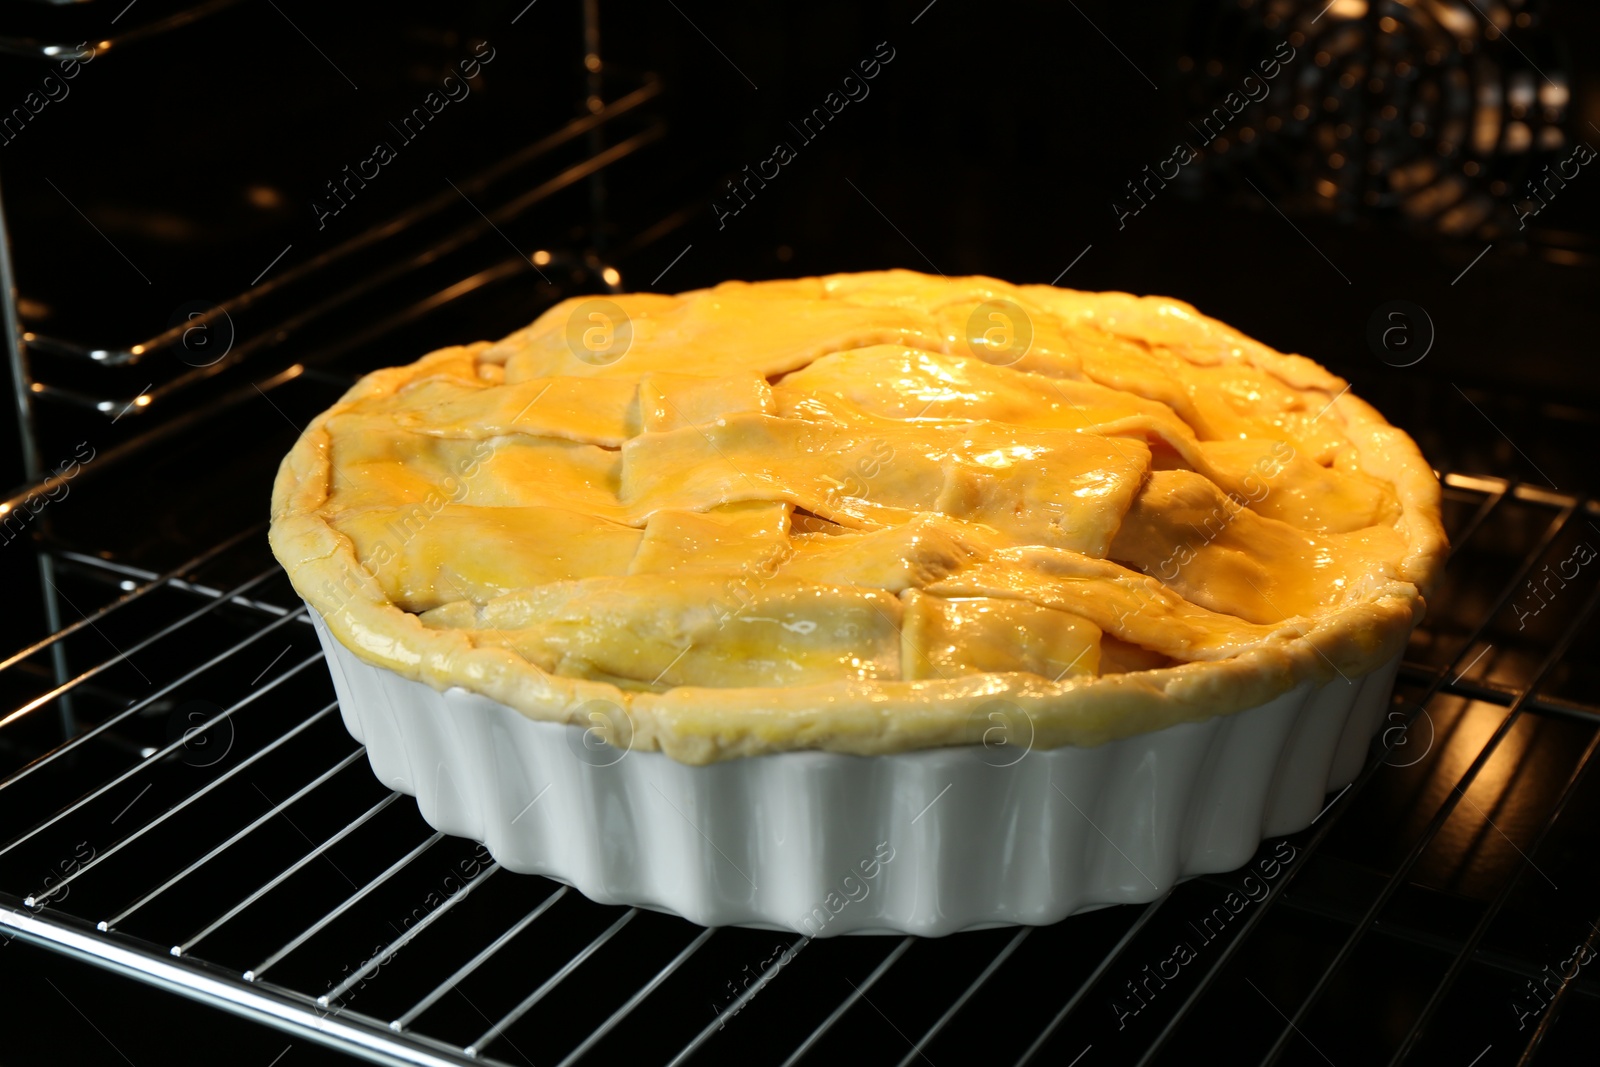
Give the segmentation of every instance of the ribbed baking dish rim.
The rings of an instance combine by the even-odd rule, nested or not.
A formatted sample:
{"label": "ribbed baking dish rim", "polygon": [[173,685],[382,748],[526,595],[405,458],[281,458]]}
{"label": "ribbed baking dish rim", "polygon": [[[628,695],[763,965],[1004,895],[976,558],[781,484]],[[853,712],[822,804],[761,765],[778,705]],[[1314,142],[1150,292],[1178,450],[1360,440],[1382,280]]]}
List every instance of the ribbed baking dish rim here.
{"label": "ribbed baking dish rim", "polygon": [[332,636],[312,608],[348,732],[365,746],[373,772],[385,786],[416,797],[423,819],[440,831],[482,842],[503,867],[568,883],[596,902],[668,911],[705,926],[746,926],[807,934],[888,933],[930,936],[1016,924],[1041,925],[1105,905],[1151,901],[1183,878],[1235,869],[1249,860],[1263,839],[1300,831],[1317,816],[1327,794],[1355,779],[1387,705],[1400,655],[1360,678],[1305,683],[1257,707],[1088,747],[959,746],[871,756],[798,750],[693,767],[660,753],[587,746],[581,726],[536,721],[490,698],[456,687],[442,691],[364,662]]}

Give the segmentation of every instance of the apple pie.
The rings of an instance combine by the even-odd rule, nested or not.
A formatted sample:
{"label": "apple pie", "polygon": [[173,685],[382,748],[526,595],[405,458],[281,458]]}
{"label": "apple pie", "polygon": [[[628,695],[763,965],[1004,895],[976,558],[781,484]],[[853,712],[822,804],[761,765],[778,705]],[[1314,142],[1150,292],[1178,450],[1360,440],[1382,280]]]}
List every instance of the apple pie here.
{"label": "apple pie", "polygon": [[365,662],[444,691],[459,686],[539,720],[585,725],[597,699],[625,711],[627,746],[695,764],[802,749],[867,755],[980,743],[997,698],[1027,717],[1032,747],[1087,746],[1257,707],[1301,684],[1360,679],[1398,656],[1445,558],[1437,479],[1411,440],[1310,359],[1280,353],[1176,300],[890,271],[565,300],[505,340],[449,348],[367,376],[309,425],[282,464],[273,493],[271,545],[299,592],[338,642]]}

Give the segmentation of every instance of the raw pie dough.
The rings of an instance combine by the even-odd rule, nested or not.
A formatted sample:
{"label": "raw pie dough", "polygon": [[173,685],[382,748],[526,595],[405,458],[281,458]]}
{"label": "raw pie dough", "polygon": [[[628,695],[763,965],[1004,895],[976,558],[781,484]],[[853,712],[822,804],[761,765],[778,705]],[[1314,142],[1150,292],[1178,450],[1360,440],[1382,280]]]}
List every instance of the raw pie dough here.
{"label": "raw pie dough", "polygon": [[1444,559],[1438,483],[1412,441],[1311,360],[1275,351],[1175,300],[889,271],[606,298],[627,315],[632,344],[609,362],[574,344],[597,298],[571,298],[503,341],[450,348],[366,377],[310,425],[281,465],[273,494],[272,545],[298,591],[359,658],[441,689],[461,685],[542,720],[604,725],[609,740],[695,763],[801,748],[872,754],[981,741],[999,706],[1026,717],[1034,748],[1091,744],[1256,706],[1303,682],[1349,684],[1399,653]]}

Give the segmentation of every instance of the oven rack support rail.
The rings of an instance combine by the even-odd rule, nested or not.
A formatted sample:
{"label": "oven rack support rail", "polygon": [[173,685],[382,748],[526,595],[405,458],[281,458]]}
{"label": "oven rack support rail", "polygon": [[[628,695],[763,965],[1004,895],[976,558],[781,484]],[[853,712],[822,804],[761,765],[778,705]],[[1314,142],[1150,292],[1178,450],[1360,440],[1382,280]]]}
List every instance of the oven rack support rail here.
{"label": "oven rack support rail", "polygon": [[[20,312],[4,192],[0,181],[0,317],[25,483],[0,499],[0,518],[87,475],[97,477],[158,444],[313,371],[310,366],[530,268],[570,280],[580,271],[604,279],[613,277],[596,237],[605,232],[604,170],[660,140],[665,128],[647,108],[663,91],[659,79],[649,73],[632,78],[611,70],[601,61],[598,0],[581,0],[584,80],[581,115],[448,188],[328,250],[226,300],[196,320],[122,347],[92,348],[26,330]],[[314,325],[355,300],[413,278],[441,256],[485,238],[561,192],[585,183],[589,188],[588,247],[514,256],[457,280],[372,327],[331,344],[320,342],[315,355],[285,368],[286,356],[265,368],[267,376],[195,403],[192,390],[250,361],[267,361]],[[173,353],[185,329],[280,301],[259,332],[241,337],[219,361],[189,368],[133,396],[69,389],[40,380],[35,372],[38,359],[76,364],[92,376]],[[100,451],[93,466],[73,465],[58,473],[46,469],[41,450],[42,405],[90,413],[111,425],[122,419],[148,424]],[[234,6],[239,0],[203,0],[88,48],[96,54],[162,35]],[[53,552],[39,553],[40,593],[48,628],[60,632],[64,623]],[[0,37],[0,51],[46,59],[82,57],[78,48]],[[459,205],[465,195],[485,209],[443,234],[417,236],[419,231]],[[382,253],[382,265],[340,273],[353,257]],[[66,695],[58,705],[63,728],[69,735],[75,727],[72,698]],[[49,650],[58,684],[71,676],[59,647]],[[485,190],[513,176],[512,190],[498,203]],[[584,151],[576,162],[552,158],[573,145]],[[643,118],[645,126],[633,133],[618,127]]]}
{"label": "oven rack support rail", "polygon": [[[126,29],[110,37],[76,43],[42,40],[8,34],[0,35],[0,54],[42,61],[53,61],[73,59],[91,59],[114,49],[121,50],[131,45],[143,43],[199,21],[236,5],[241,0],[201,0],[190,5],[168,13],[142,25]],[[46,0],[47,3],[59,5],[81,3],[85,0]]]}
{"label": "oven rack support rail", "polygon": [[[187,392],[260,353],[275,351],[304,328],[356,299],[412,274],[440,256],[489,234],[569,187],[586,182],[589,191],[586,247],[543,253],[537,262],[518,256],[522,266],[570,275],[578,271],[604,278],[614,277],[603,257],[605,222],[604,170],[663,137],[664,127],[655,119],[632,136],[608,135],[625,119],[639,116],[663,91],[654,74],[627,76],[605,65],[600,55],[599,0],[581,0],[584,72],[579,116],[474,174],[340,244],[228,298],[199,317],[132,344],[94,347],[26,330],[21,320],[2,184],[0,188],[0,305],[27,484],[20,496],[51,491],[60,479],[46,477],[39,455],[38,404],[43,401],[104,416],[108,422],[174,412],[180,421],[186,413],[175,404]],[[174,350],[188,331],[277,300],[295,301],[253,336],[243,337],[217,362],[191,368],[134,396],[82,391],[47,383],[35,374],[35,360],[42,357],[90,368],[132,367]],[[413,233],[462,201],[572,145],[584,145],[585,157],[538,181],[535,175],[522,175],[519,193],[418,248],[406,243]],[[356,281],[339,277],[337,268],[355,256],[384,248],[385,266],[359,272]],[[156,24],[171,29],[232,5],[239,0],[208,0]],[[446,299],[457,298],[476,287],[467,285]],[[241,399],[254,393],[249,388],[237,391]]]}
{"label": "oven rack support rail", "polygon": [[[41,905],[56,889],[26,896],[0,886],[0,932],[384,1065],[501,1064],[496,1045],[517,1020],[610,942],[627,943],[638,908],[591,906],[612,921],[470,1045],[453,1045],[413,1026],[418,1017],[560,902],[579,898],[560,885],[489,941],[462,967],[437,975],[433,990],[391,1021],[328,1006],[413,940],[425,941],[432,923],[499,872],[491,863],[420,924],[381,947],[340,985],[321,995],[276,984],[268,972],[440,842],[443,834],[377,845],[392,862],[321,917],[246,971],[222,967],[197,950],[206,938],[334,844],[359,835],[386,807],[411,801],[391,792],[199,931],[175,931],[170,947],[124,934],[118,924],[163,894],[184,889],[184,880],[280,812],[362,762],[363,748],[355,747],[296,770],[305,782],[301,789],[112,914],[88,917]],[[1600,605],[1600,584],[1577,605],[1527,683],[1516,687],[1465,680],[1467,660],[1525,580],[1563,534],[1595,514],[1594,501],[1497,478],[1445,474],[1446,494],[1473,509],[1452,551],[1452,562],[1475,550],[1486,523],[1500,509],[1524,508],[1543,526],[1530,548],[1473,618],[1454,620],[1466,631],[1435,664],[1406,663],[1403,674],[1423,688],[1414,705],[1418,710],[1446,695],[1498,705],[1502,717],[1368,908],[1359,917],[1340,917],[1344,943],[1297,1006],[1284,1005],[1280,1035],[1259,1063],[1275,1065],[1300,1037],[1299,1025],[1338,976],[1471,784],[1522,714],[1574,720],[1592,728],[1590,739],[1541,823],[1470,934],[1458,942],[1432,943],[1451,959],[1389,1063],[1416,1062],[1412,1055],[1463,969],[1475,964],[1520,977],[1536,977],[1535,967],[1482,948],[1483,935],[1514,891],[1592,767],[1600,742],[1600,707],[1542,691]],[[209,562],[260,544],[257,525],[162,575],[85,556],[63,557],[62,564],[122,585],[124,594],[72,625],[0,661],[1,673],[111,615],[136,611],[158,591],[180,592],[200,605],[148,640],[192,626],[226,604],[267,622],[242,640],[164,687],[147,702],[279,630],[308,625],[304,608],[275,604],[261,589],[277,575],[272,565],[225,590],[191,575]],[[1125,909],[1132,918],[1118,941],[1065,996],[1051,1018],[1027,1020],[1038,1035],[1015,1063],[1040,1062],[1039,1051],[1079,1021],[1089,995],[1126,957],[1130,947],[1174,897],[1172,891],[1150,904]],[[1264,918],[1278,907],[1296,908],[1284,893],[1308,864],[1300,859],[1279,881],[1145,1046],[1137,1062],[1154,1063]],[[577,1063],[662,988],[720,932],[685,933],[675,955],[646,982],[606,993],[616,1004],[604,1021],[566,1050],[562,1064]],[[69,878],[92,877],[102,862],[135,857],[143,835],[338,710],[331,702],[300,719],[244,760],[128,834]],[[893,970],[918,939],[886,937],[873,946],[879,962],[782,1061],[797,1064]],[[103,782],[73,782],[79,799],[53,812],[37,811],[12,824],[32,827],[0,844],[0,856],[45,832],[114,786],[157,766],[180,739]],[[915,1063],[1036,930],[1019,927],[914,1044],[902,1062]],[[1318,851],[1380,767],[1397,740],[1377,750],[1358,779],[1331,803],[1300,847],[1307,860]],[[0,779],[0,793],[104,735],[141,706],[133,704]],[[320,651],[281,669],[265,686],[216,715],[202,730],[236,714],[273,706],[277,687],[322,670]],[[1592,981],[1572,981],[1558,995],[1526,1038],[1520,1063],[1531,1062],[1571,998],[1600,996]],[[91,681],[114,660],[90,668],[0,718],[0,731]],[[685,1044],[657,1050],[654,1059],[677,1067],[720,1037],[715,1020]],[[736,1010],[769,983],[782,987],[778,970],[809,942],[801,938],[729,1007]],[[838,949],[818,942],[812,955]]]}

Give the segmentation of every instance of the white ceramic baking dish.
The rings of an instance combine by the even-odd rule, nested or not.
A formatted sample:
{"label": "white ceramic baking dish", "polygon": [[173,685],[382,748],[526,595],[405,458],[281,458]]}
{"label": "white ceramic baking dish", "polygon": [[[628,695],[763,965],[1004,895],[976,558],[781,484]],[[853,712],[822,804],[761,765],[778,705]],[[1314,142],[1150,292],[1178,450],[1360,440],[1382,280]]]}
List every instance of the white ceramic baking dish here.
{"label": "white ceramic baking dish", "polygon": [[458,687],[442,692],[363,662],[330,635],[313,610],[345,722],[384,785],[415,796],[424,819],[441,831],[483,842],[505,868],[567,882],[592,900],[671,912],[706,926],[741,925],[826,936],[849,933],[943,934],[1008,924],[1049,924],[1087,908],[1152,900],[1183,878],[1242,866],[1264,838],[1301,830],[1317,816],[1326,794],[1354,779],[1386,708],[1398,659],[1363,678],[1302,686],[1254,709],[1089,747],[1029,750],[1016,744],[941,748],[875,757],[800,751],[690,766],[656,752],[598,747],[581,727],[533,721],[511,708]]}

